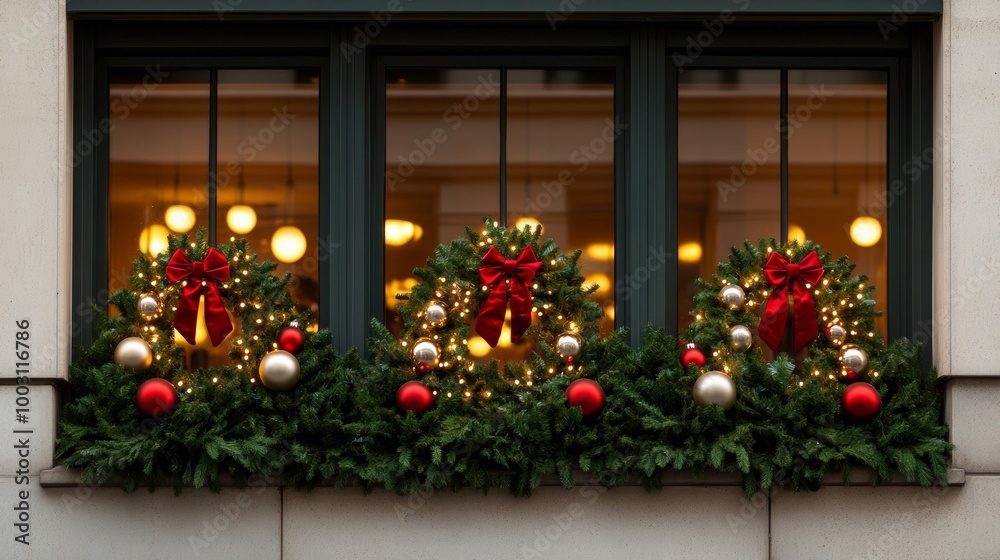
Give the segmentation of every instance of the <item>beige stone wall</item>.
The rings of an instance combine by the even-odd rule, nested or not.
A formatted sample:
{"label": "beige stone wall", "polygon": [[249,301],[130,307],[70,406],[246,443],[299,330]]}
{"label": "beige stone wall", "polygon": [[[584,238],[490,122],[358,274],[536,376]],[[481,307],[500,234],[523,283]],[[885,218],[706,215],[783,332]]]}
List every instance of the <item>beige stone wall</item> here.
{"label": "beige stone wall", "polygon": [[[38,473],[51,465],[58,392],[45,381],[66,376],[68,351],[71,227],[71,169],[67,164],[71,121],[69,36],[62,0],[3,0],[0,7],[0,112],[5,117],[0,149],[0,340],[13,340],[14,320],[29,319],[32,349],[31,422],[17,425],[13,418],[15,386],[0,386],[0,549],[4,558],[538,558],[906,558],[996,558],[1000,553],[1000,406],[1000,344],[993,338],[1000,301],[993,297],[1000,275],[1000,196],[994,193],[1000,164],[1000,112],[996,98],[1000,89],[1000,4],[993,0],[948,0],[936,35],[935,122],[940,147],[935,154],[935,220],[934,359],[941,375],[949,378],[947,414],[956,446],[955,466],[966,469],[966,485],[947,489],[828,487],[817,493],[780,492],[745,502],[738,488],[723,486],[681,486],[650,494],[634,487],[604,493],[589,489],[542,488],[531,499],[516,499],[499,490],[485,496],[469,491],[405,498],[381,491],[367,497],[354,490],[319,489],[310,493],[263,484],[244,490],[226,489],[219,495],[193,490],[178,499],[169,492],[124,494],[117,488],[41,488]],[[30,547],[14,542],[21,502],[27,502]],[[0,378],[14,376],[13,353],[0,352]],[[20,467],[18,453],[24,438],[31,440],[27,468]]]}

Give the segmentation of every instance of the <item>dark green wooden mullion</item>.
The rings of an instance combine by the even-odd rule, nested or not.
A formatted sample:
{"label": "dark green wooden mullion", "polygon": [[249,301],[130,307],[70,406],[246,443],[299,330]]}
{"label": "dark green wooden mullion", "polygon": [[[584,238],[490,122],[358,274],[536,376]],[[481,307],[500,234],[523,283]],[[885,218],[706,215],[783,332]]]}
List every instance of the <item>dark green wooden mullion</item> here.
{"label": "dark green wooden mullion", "polygon": [[779,242],[783,244],[788,237],[788,214],[789,210],[788,201],[789,188],[788,135],[789,120],[788,113],[788,68],[783,66],[780,70],[780,233]]}
{"label": "dark green wooden mullion", "polygon": [[[338,137],[334,137],[334,122],[339,122],[332,100],[333,78],[338,69],[332,52],[320,67],[319,100],[318,114],[319,122],[319,136],[318,140],[319,156],[318,186],[319,220],[318,258],[319,282],[319,299],[320,309],[318,321],[321,327],[333,331],[332,325],[342,323],[333,319],[338,312],[339,302],[336,297],[336,288],[343,285],[336,275],[341,268],[334,262],[337,255],[335,242],[334,223],[339,202],[336,198],[337,186],[334,182],[331,170],[333,166],[340,167],[339,152],[336,148],[342,145]],[[339,43],[339,36],[335,26],[331,25],[329,30],[330,44],[334,50]],[[335,338],[335,344],[339,350],[345,350]]]}
{"label": "dark green wooden mullion", "polygon": [[624,314],[622,325],[630,327],[630,342],[635,345],[640,344],[641,331],[648,324],[676,329],[676,314],[669,298],[676,297],[676,223],[675,194],[668,197],[668,189],[676,190],[676,177],[667,176],[667,98],[677,92],[667,92],[666,43],[662,26],[646,24],[633,25],[630,49],[627,167],[624,217],[628,216],[629,224],[623,244],[624,273],[616,281],[616,308]]}
{"label": "dark green wooden mullion", "polygon": [[209,90],[210,94],[209,101],[209,144],[208,163],[209,179],[208,183],[209,245],[215,247],[217,239],[217,219],[216,215],[217,203],[217,152],[218,130],[218,68],[212,67],[210,71]]}
{"label": "dark green wooden mullion", "polygon": [[[73,226],[72,297],[73,305],[70,315],[74,346],[90,344],[93,339],[93,318],[89,314],[95,302],[87,301],[102,290],[98,272],[106,269],[106,259],[98,255],[107,252],[107,237],[98,231],[106,225],[106,215],[102,216],[93,182],[94,178],[95,149],[85,155],[75,148],[71,153],[70,158],[80,157],[78,162],[70,161],[73,166],[73,193],[74,215]],[[94,130],[97,87],[95,83],[95,60],[93,48],[94,36],[92,24],[78,23],[74,29],[74,109],[73,114],[74,148],[81,139],[80,131]]]}
{"label": "dark green wooden mullion", "polygon": [[501,74],[500,79],[500,104],[499,127],[500,143],[499,166],[499,180],[500,184],[499,193],[499,215],[498,219],[500,223],[506,226],[507,222],[507,130],[507,114],[508,110],[507,103],[508,70],[507,66],[503,66],[500,70]]}

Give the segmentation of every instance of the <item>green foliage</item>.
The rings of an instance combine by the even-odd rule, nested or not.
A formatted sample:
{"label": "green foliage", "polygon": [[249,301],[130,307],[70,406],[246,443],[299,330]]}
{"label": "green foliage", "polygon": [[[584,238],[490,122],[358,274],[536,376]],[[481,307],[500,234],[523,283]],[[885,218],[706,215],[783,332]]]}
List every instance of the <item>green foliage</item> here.
{"label": "green foliage", "polygon": [[[639,349],[629,347],[624,330],[600,340],[596,322],[602,310],[586,298],[594,288],[583,288],[576,254],[564,255],[534,230],[505,230],[486,223],[485,233],[473,232],[445,247],[415,273],[422,281],[399,308],[405,320],[400,340],[375,321],[366,360],[355,352],[335,353],[330,332],[307,333],[306,347],[298,354],[303,380],[291,391],[275,394],[253,381],[256,365],[281,326],[294,318],[308,325],[309,317],[296,312],[285,288],[289,279],[273,277],[273,264],[256,262],[243,241],[218,248],[238,265],[240,281],[222,289],[226,305],[244,325],[245,350],[234,349],[232,366],[185,373],[182,352],[173,345],[167,316],[144,322],[133,309],[152,278],[168,309],[177,296],[158,275],[170,254],[136,261],[134,290],[116,293],[112,300],[121,315],[100,318],[96,343],[79,351],[71,372],[73,398],[64,408],[57,451],[61,464],[82,467],[86,481],[100,483],[119,477],[129,491],[141,485],[206,486],[217,490],[224,475],[243,483],[254,475],[279,476],[304,488],[327,482],[366,489],[381,486],[403,493],[466,487],[499,487],[524,496],[552,476],[570,488],[579,474],[612,488],[634,478],[651,490],[659,487],[664,473],[677,470],[741,472],[747,494],[777,486],[816,490],[828,472],[842,472],[848,482],[852,464],[872,467],[877,484],[897,472],[922,485],[946,483],[950,452],[934,382],[921,369],[920,349],[900,340],[883,349],[877,335],[863,340],[884,401],[882,412],[872,423],[848,422],[840,412],[841,385],[826,376],[837,369],[837,352],[818,340],[798,369],[793,358],[781,352],[768,364],[758,350],[732,354],[726,345],[729,323],[754,324],[756,314],[720,308],[716,297],[723,280],[736,283],[759,274],[768,243],[737,249],[710,282],[701,282],[694,313],[703,315],[683,337],[721,355],[712,358],[734,371],[739,397],[733,410],[695,407],[690,392],[699,370],[681,366],[678,341],[656,328],[646,329]],[[485,298],[475,271],[488,245],[496,245],[509,259],[529,244],[545,264],[533,289],[535,305],[544,311],[525,336],[535,337],[537,350],[525,363],[470,364],[464,343],[474,316]],[[848,293],[864,296],[850,318],[875,331],[871,287],[850,276],[851,263],[821,255],[834,291],[819,297],[821,307]],[[143,418],[134,407],[138,384],[153,375],[184,382],[178,408],[163,419]],[[157,337],[159,359],[147,374],[130,374],[111,360],[116,343],[126,336]],[[566,405],[565,388],[580,375],[596,380],[608,395],[605,409],[593,419]],[[405,342],[438,334],[448,365],[423,374],[413,369]],[[433,407],[423,414],[401,413],[394,404],[398,386],[417,376],[437,394]],[[553,351],[555,336],[574,326],[584,340],[584,353],[571,369]],[[419,314],[432,298],[449,303],[449,324],[437,330],[424,327]],[[200,236],[190,250],[194,261],[207,249]],[[171,250],[191,245],[185,236],[171,240]],[[533,387],[512,381],[527,379],[525,371],[536,372]],[[813,247],[793,247],[793,261]],[[748,293],[765,289],[752,283]]]}

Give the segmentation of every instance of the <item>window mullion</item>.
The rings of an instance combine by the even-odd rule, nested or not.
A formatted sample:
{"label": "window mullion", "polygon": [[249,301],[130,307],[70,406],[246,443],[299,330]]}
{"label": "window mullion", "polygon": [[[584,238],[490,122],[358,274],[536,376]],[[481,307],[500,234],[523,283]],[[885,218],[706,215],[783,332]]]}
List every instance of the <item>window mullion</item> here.
{"label": "window mullion", "polygon": [[500,196],[499,201],[499,215],[498,220],[502,225],[507,225],[507,108],[507,89],[508,81],[507,66],[501,67],[500,88],[500,120],[499,124],[500,144],[499,167]]}
{"label": "window mullion", "polygon": [[216,215],[217,205],[217,156],[218,150],[217,146],[218,136],[218,70],[215,66],[210,69],[209,100],[209,145],[208,162],[209,170],[208,192],[209,246],[216,246],[216,240],[217,219]]}
{"label": "window mullion", "polygon": [[780,71],[780,232],[779,243],[785,242],[788,237],[788,215],[789,211],[788,196],[789,183],[788,179],[789,171],[788,153],[789,155],[788,136],[789,121],[788,112],[788,67],[782,67]]}

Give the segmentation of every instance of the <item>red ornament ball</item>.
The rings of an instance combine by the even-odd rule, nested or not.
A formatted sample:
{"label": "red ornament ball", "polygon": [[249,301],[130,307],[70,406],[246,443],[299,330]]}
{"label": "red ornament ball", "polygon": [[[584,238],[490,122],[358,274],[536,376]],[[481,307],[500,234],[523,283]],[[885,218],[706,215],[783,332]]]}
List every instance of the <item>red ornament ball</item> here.
{"label": "red ornament ball", "polygon": [[843,379],[847,381],[852,382],[856,381],[858,377],[858,373],[852,369],[848,369],[844,371]]}
{"label": "red ornament ball", "polygon": [[144,414],[155,417],[163,416],[177,405],[177,395],[173,385],[164,379],[160,378],[152,378],[141,384],[137,392],[136,403],[138,410]]}
{"label": "red ornament ball", "polygon": [[289,326],[282,329],[278,334],[276,342],[279,349],[293,354],[297,354],[304,347],[305,341],[304,333],[298,328],[293,326]]}
{"label": "red ornament ball", "polygon": [[430,408],[433,402],[433,395],[430,389],[426,387],[423,383],[414,380],[403,384],[397,392],[396,398],[397,406],[404,411],[422,412]]}
{"label": "red ornament ball", "polygon": [[686,349],[682,354],[681,361],[685,368],[689,367],[691,365],[695,365],[700,367],[706,365],[706,357],[704,353],[693,344],[689,344]]}
{"label": "red ornament ball", "polygon": [[569,406],[580,407],[584,417],[590,417],[596,415],[601,411],[605,403],[605,394],[599,384],[592,380],[588,379],[577,379],[568,386],[566,391],[567,401]]}
{"label": "red ornament ball", "polygon": [[854,419],[865,421],[873,419],[879,413],[881,406],[881,398],[878,391],[870,384],[863,382],[859,382],[851,384],[847,387],[842,398],[842,402],[845,414]]}

